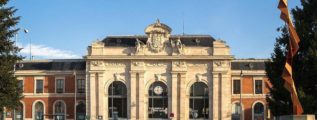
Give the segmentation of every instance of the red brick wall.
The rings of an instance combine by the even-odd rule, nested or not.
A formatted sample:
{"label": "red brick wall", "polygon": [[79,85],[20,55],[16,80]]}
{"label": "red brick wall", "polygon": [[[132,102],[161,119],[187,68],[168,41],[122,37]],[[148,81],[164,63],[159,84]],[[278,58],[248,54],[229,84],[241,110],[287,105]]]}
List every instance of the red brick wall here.
{"label": "red brick wall", "polygon": [[269,84],[270,84],[268,78],[264,78],[264,93],[266,93],[266,94],[270,92],[269,89],[268,83]]}
{"label": "red brick wall", "polygon": [[[256,103],[254,102],[262,101],[260,102],[264,103],[265,109],[266,110],[265,113],[267,111],[267,107],[265,98],[244,98],[243,100],[242,98],[242,103],[244,111],[244,119],[247,120],[252,120],[252,105]],[[238,98],[235,99],[232,99],[232,102],[239,101],[241,100]],[[267,116],[267,113],[266,114]]]}
{"label": "red brick wall", "polygon": [[75,91],[75,76],[73,75],[69,75],[65,76],[65,92],[68,93],[74,93]]}
{"label": "red brick wall", "polygon": [[[242,101],[243,106],[244,110],[244,119],[247,120],[252,120],[252,105],[256,103],[254,102],[261,101],[263,104],[264,102],[265,109],[266,111],[264,112],[267,112],[267,103],[265,98],[262,98],[264,97],[260,95],[259,98],[243,98]],[[250,95],[250,94],[254,94],[254,83],[253,76],[244,76],[242,82],[243,80],[242,87],[242,93]],[[264,80],[263,84],[264,88],[263,93],[264,91],[264,95],[265,94],[269,93],[269,90],[267,85],[268,79],[269,78],[265,77],[261,80]],[[232,98],[232,102],[239,101],[241,100],[238,98]],[[267,116],[267,113],[266,114]]]}
{"label": "red brick wall", "polygon": [[[55,94],[55,75],[47,75],[45,76],[44,77],[44,93],[46,94],[38,94],[33,97],[28,96],[23,98],[22,101],[24,102],[25,112],[25,118],[32,118],[32,111],[34,102],[38,100],[43,101],[45,106],[45,114],[48,115],[52,115],[53,113],[53,106],[55,101],[59,100],[63,100],[65,103],[67,108],[66,111],[68,115],[67,119],[74,119],[75,101],[74,97],[50,97],[50,94],[46,97],[45,97],[47,93]],[[74,93],[75,91],[75,76],[73,75],[66,75],[65,78],[65,93]],[[24,78],[24,93],[34,93],[34,76],[23,76]],[[81,97],[76,99],[79,100],[85,100],[85,97]],[[46,116],[46,118],[53,118],[50,116]],[[58,95],[62,95],[64,94],[60,94]],[[38,97],[40,96],[44,96],[42,97]]]}
{"label": "red brick wall", "polygon": [[24,79],[24,93],[34,93],[34,77],[32,76],[25,76]]}
{"label": "red brick wall", "polygon": [[55,76],[51,75],[49,75],[45,77],[45,91],[43,92],[50,93],[55,93]]}
{"label": "red brick wall", "polygon": [[253,83],[253,77],[251,76],[244,76],[242,82],[242,93],[245,94],[253,94],[254,93],[253,86],[254,88]]}

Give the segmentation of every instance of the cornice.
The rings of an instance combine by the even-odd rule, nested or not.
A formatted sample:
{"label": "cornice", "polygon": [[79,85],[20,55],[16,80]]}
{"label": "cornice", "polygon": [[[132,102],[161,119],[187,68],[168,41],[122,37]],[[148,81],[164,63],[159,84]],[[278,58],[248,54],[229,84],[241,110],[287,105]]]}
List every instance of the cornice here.
{"label": "cornice", "polygon": [[85,74],[85,71],[69,71],[63,70],[59,71],[55,71],[39,70],[19,70],[15,72],[15,75],[19,76],[19,75],[23,76],[21,75],[57,75],[55,74],[63,75],[67,75],[76,73],[77,75],[80,74]]}
{"label": "cornice", "polygon": [[86,56],[86,60],[232,60],[235,58],[231,55],[224,55],[210,56],[192,55],[176,56],[172,56],[154,55],[144,55],[140,56],[136,55],[131,56],[127,56],[121,55],[123,56],[113,55],[96,55],[92,56]]}

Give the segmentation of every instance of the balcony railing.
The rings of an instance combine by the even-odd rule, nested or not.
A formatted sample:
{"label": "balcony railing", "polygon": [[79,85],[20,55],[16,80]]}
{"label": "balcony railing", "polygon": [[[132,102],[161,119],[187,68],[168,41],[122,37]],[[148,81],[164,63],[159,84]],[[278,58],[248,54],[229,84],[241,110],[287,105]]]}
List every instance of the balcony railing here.
{"label": "balcony railing", "polygon": [[36,89],[36,93],[43,93],[43,89]]}
{"label": "balcony railing", "polygon": [[83,88],[78,88],[77,91],[79,93],[85,93],[85,89]]}
{"label": "balcony railing", "polygon": [[57,88],[56,91],[56,93],[63,93],[63,91],[64,93],[63,88]]}

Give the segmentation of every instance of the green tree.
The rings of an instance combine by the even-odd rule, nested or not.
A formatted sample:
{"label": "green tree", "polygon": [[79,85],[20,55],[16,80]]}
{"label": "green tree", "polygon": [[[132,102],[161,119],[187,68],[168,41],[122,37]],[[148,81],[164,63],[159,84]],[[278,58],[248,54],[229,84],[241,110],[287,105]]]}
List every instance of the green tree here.
{"label": "green tree", "polygon": [[19,55],[16,54],[21,50],[14,44],[16,43],[12,40],[15,35],[18,31],[19,30],[14,27],[18,22],[20,18],[21,17],[14,17],[14,13],[18,10],[12,7],[7,7],[8,0],[0,0],[0,113],[2,113],[5,107],[7,109],[12,109],[16,108],[22,96],[21,92],[23,91],[18,87],[18,82],[15,76],[14,75],[14,67],[16,62],[22,59],[23,58]]}
{"label": "green tree", "polygon": [[[298,7],[291,10],[293,17],[293,21],[297,32],[301,40],[299,50],[297,54],[293,60],[293,76],[297,90],[300,101],[304,110],[304,114],[317,114],[317,0],[301,0],[302,8]],[[273,86],[270,90],[270,97],[267,98],[268,103],[273,115],[277,116],[282,115],[288,115],[293,113],[292,108],[292,103],[291,99],[290,94],[284,87],[284,81],[281,77],[285,62],[286,55],[288,48],[289,35],[286,26],[281,27],[277,29],[281,34],[276,40],[274,51],[271,56],[272,62],[266,64],[266,71],[269,78],[270,82]]]}

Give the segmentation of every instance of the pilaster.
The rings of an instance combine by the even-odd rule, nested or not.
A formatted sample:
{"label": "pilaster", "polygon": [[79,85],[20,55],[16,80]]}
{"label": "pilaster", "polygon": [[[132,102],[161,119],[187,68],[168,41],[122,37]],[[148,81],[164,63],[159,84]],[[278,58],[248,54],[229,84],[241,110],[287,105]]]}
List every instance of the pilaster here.
{"label": "pilaster", "polygon": [[101,116],[104,118],[102,119],[104,119],[106,113],[104,111],[105,108],[108,108],[108,106],[104,106],[104,98],[105,100],[104,91],[105,93],[104,87],[103,72],[99,72],[98,75],[97,83],[98,83],[96,87],[98,91],[96,91],[97,101],[96,103],[98,103],[97,106],[97,110],[98,110],[96,114],[98,116],[96,117]]}
{"label": "pilaster", "polygon": [[137,77],[138,79],[138,92],[137,90],[138,94],[138,120],[143,120],[147,118],[147,114],[143,114],[146,112],[144,111],[148,109],[145,108],[145,95],[144,93],[145,89],[144,76],[145,72],[143,71],[141,71],[139,72],[138,73],[139,76]]}
{"label": "pilaster", "polygon": [[178,101],[179,95],[178,91],[179,87],[178,82],[179,81],[178,78],[178,73],[172,73],[172,78],[170,82],[171,83],[169,88],[170,88],[168,92],[169,96],[169,107],[168,105],[169,109],[169,114],[173,113],[174,115],[174,117],[170,119],[173,120],[177,120],[179,119],[179,115],[177,114],[179,114],[178,110],[179,110],[178,108],[180,103]]}
{"label": "pilaster", "polygon": [[172,76],[171,80],[169,84],[170,85],[169,90],[169,113],[173,113],[174,115],[173,120],[186,120],[188,119],[188,115],[186,113],[187,109],[186,107],[190,105],[185,104],[188,102],[188,98],[186,96],[186,84],[185,86],[187,69],[187,64],[185,61],[181,60],[175,60],[177,61],[172,61],[172,70],[171,74]]}
{"label": "pilaster", "polygon": [[219,110],[220,110],[219,107],[219,91],[220,93],[219,88],[219,78],[218,73],[213,72],[212,75],[212,81],[208,81],[209,86],[213,86],[208,88],[210,89],[209,90],[213,92],[209,92],[209,97],[213,99],[210,99],[210,103],[212,104],[209,104],[209,108],[212,108],[212,111],[209,111],[209,118],[213,118],[215,120],[219,120],[219,113],[220,115]]}
{"label": "pilaster", "polygon": [[130,72],[130,80],[127,82],[129,83],[128,88],[128,119],[132,120],[136,120],[137,114],[137,107],[136,103],[137,105],[136,89],[137,89],[136,86],[136,73],[132,72]]}
{"label": "pilaster", "polygon": [[229,75],[227,71],[226,73],[222,73],[221,76],[221,110],[222,120],[231,120],[231,88],[230,73]]}
{"label": "pilaster", "polygon": [[96,79],[96,73],[94,72],[90,72],[89,75],[89,92],[88,90],[89,96],[89,104],[90,102],[89,106],[87,114],[88,114],[91,120],[95,120],[96,118],[96,107],[97,109],[96,102],[96,91],[95,87],[96,81],[95,83]]}
{"label": "pilaster", "polygon": [[178,115],[179,120],[187,120],[188,118],[188,116],[186,116],[185,111],[186,110],[181,107],[184,107],[183,104],[184,103],[187,101],[187,102],[190,100],[186,99],[186,87],[185,83],[186,79],[186,72],[182,72],[178,75],[180,75],[179,78],[180,76],[178,83],[179,87],[178,85],[178,91],[179,95],[178,100],[179,105],[178,108],[178,114],[176,116]]}

